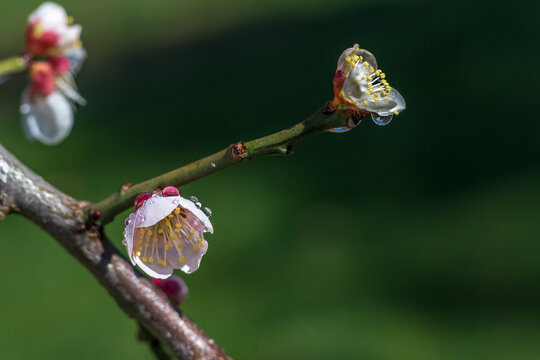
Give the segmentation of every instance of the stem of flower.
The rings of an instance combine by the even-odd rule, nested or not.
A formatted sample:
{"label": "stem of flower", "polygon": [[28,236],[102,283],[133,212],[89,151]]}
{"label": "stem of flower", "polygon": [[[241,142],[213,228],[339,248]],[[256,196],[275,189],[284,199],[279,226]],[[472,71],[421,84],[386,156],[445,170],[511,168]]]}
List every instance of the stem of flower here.
{"label": "stem of flower", "polygon": [[96,220],[97,224],[104,225],[112,221],[115,216],[133,205],[134,200],[140,193],[152,191],[159,187],[171,186],[181,186],[231,166],[252,158],[270,155],[288,155],[292,150],[292,145],[304,139],[337,127],[348,127],[348,116],[340,111],[328,113],[321,109],[305,120],[287,129],[252,141],[235,143],[216,153],[169,172],[132,186],[125,190],[123,189],[111,195],[105,199],[95,204],[91,210],[101,212],[100,218]]}
{"label": "stem of flower", "polygon": [[18,57],[13,57],[2,60],[0,60],[0,77],[16,73],[23,72],[26,68],[26,62],[23,57],[16,56]]}

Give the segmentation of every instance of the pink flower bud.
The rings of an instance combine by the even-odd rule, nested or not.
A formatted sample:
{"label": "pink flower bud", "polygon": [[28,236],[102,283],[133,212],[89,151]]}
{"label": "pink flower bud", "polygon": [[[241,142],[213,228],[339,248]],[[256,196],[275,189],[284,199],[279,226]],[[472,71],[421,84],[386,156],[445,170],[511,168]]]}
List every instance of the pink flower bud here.
{"label": "pink flower bud", "polygon": [[167,187],[163,189],[162,194],[164,197],[173,196],[179,196],[179,192],[177,188],[172,186],[167,186]]}
{"label": "pink flower bud", "polygon": [[53,74],[53,70],[51,66],[48,62],[39,61],[31,65],[30,72],[31,86],[32,92],[37,93],[43,96],[43,97],[47,97],[55,91],[55,82]]}
{"label": "pink flower bud", "polygon": [[61,75],[68,71],[69,70],[71,65],[69,60],[66,57],[62,56],[54,56],[49,59],[49,63],[55,75]]}
{"label": "pink flower bud", "polygon": [[153,283],[161,289],[169,298],[175,305],[179,306],[183,304],[186,299],[188,295],[188,288],[184,282],[180,277],[174,275],[166,279],[153,279]]}

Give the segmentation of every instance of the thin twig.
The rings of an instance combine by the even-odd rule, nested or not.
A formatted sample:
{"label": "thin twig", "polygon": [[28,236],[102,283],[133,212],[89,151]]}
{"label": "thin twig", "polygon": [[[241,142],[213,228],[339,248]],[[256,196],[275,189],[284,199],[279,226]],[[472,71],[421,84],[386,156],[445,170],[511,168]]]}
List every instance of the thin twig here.
{"label": "thin twig", "polygon": [[27,63],[23,57],[12,57],[0,61],[0,77],[20,72],[24,71],[26,69]]}
{"label": "thin twig", "polygon": [[326,131],[333,128],[342,127],[350,127],[348,115],[339,111],[330,113],[320,110],[307,119],[285,130],[252,141],[235,143],[216,153],[169,172],[132,186],[125,190],[121,190],[94,205],[92,210],[100,212],[100,218],[96,221],[100,226],[111,222],[116,215],[132,206],[134,200],[140,193],[153,191],[157,188],[171,185],[176,186],[181,186],[241,162],[257,157],[271,155],[288,155],[292,150],[292,145],[306,138]]}

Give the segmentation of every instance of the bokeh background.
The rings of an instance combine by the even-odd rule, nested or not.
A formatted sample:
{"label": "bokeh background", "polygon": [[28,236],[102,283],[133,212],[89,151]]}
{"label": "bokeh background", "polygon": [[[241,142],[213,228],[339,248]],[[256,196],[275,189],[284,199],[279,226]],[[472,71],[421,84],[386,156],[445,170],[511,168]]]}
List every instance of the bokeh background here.
{"label": "bokeh background", "polygon": [[[214,235],[209,236],[210,247],[198,272],[184,277],[191,294],[183,309],[235,359],[418,359],[540,359],[540,219],[540,125],[537,113],[538,48],[537,2],[490,3],[457,1],[447,5],[416,1],[320,0],[80,1],[66,0],[61,3],[84,29],[82,38],[89,56],[77,82],[89,105],[79,110],[71,137],[55,148],[26,142],[19,124],[18,99],[27,79],[19,74],[0,87],[0,142],[37,173],[72,196],[97,202],[128,182],[135,183],[214,152],[235,141],[252,139],[283,129],[307,117],[332,97],[331,81],[338,55],[355,42],[372,51],[391,83],[407,100],[408,109],[388,126],[379,128],[368,119],[348,134],[323,134],[297,145],[293,156],[257,159],[182,187],[183,195],[195,195],[213,210]],[[91,275],[40,229],[19,216],[10,216],[0,225],[2,290],[0,298],[0,359],[152,359],[149,349],[135,340],[136,323],[125,315]],[[40,1],[1,1],[2,19],[0,26],[0,59],[21,51],[26,17]],[[123,221],[128,211],[105,229],[116,245],[121,247]]]}

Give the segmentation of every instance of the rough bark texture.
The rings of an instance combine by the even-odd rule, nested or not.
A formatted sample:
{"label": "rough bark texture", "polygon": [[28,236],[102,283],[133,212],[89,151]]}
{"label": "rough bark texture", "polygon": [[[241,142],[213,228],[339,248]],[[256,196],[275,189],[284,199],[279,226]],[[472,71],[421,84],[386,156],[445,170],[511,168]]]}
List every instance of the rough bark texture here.
{"label": "rough bark texture", "polygon": [[53,187],[26,167],[0,145],[0,221],[9,213],[18,213],[37,224],[59,242],[63,247],[92,273],[126,313],[135,319],[176,358],[185,359],[229,359],[222,349],[189,319],[172,305],[164,293],[134,269],[128,261],[121,255],[104,235],[102,228],[92,225],[92,221],[88,221],[85,211],[91,204],[68,196]]}

